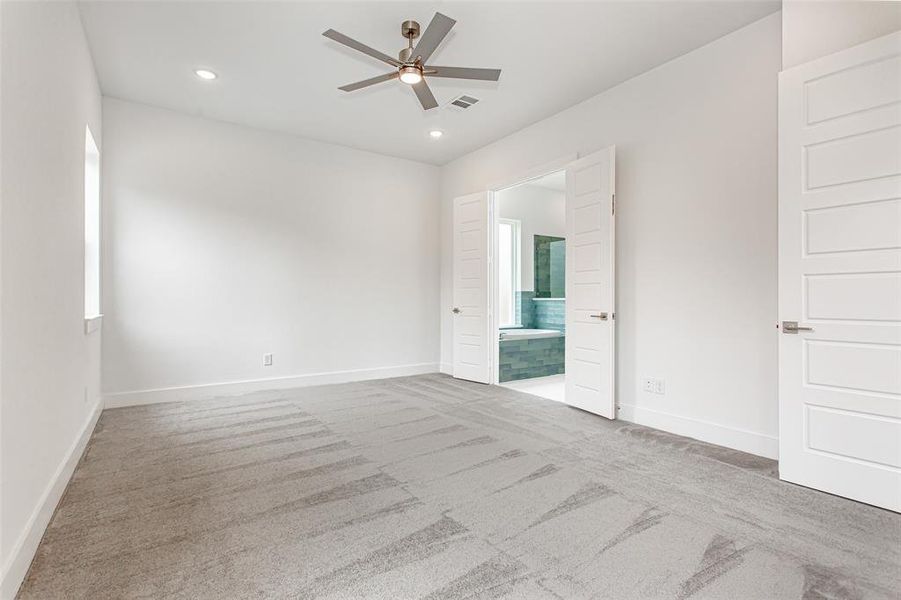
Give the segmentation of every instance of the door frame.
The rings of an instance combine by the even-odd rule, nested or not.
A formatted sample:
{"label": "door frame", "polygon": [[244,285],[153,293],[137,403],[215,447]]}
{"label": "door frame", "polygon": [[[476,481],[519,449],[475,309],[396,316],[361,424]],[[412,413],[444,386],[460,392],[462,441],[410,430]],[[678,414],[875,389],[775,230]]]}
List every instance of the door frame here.
{"label": "door frame", "polygon": [[489,304],[488,309],[489,333],[492,337],[491,352],[489,357],[490,369],[489,382],[494,385],[499,385],[499,337],[500,331],[497,318],[498,296],[498,275],[496,258],[498,253],[497,234],[498,217],[496,208],[497,204],[496,194],[502,191],[565,169],[567,165],[579,158],[578,152],[561,157],[525,171],[513,177],[496,182],[488,187],[489,219],[488,223],[489,233],[488,253],[489,257],[488,275],[489,279]]}

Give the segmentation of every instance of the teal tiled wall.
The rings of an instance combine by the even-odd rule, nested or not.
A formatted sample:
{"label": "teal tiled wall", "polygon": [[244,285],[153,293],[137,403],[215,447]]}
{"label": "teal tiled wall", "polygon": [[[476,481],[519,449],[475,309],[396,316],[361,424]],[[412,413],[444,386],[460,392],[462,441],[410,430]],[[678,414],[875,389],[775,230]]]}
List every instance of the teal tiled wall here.
{"label": "teal tiled wall", "polygon": [[533,328],[534,320],[534,313],[532,299],[536,294],[531,291],[518,291],[516,294],[516,304],[515,308],[516,314],[516,322],[523,328]]}
{"label": "teal tiled wall", "polygon": [[499,381],[502,382],[553,375],[564,373],[564,360],[565,337],[543,338],[520,340],[500,340],[499,365]]}
{"label": "teal tiled wall", "polygon": [[561,298],[555,299],[533,299],[532,304],[533,319],[532,321],[534,328],[543,329],[553,329],[563,331],[565,330],[565,299]]}

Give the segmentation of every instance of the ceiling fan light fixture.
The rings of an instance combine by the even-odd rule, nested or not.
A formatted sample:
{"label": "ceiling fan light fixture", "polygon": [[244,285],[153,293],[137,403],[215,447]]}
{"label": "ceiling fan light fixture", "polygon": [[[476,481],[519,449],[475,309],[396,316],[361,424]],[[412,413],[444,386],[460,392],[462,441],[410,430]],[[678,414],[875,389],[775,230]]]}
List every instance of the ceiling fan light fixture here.
{"label": "ceiling fan light fixture", "polygon": [[420,68],[416,66],[407,65],[400,68],[400,81],[406,84],[413,85],[420,83],[423,78],[422,72]]}

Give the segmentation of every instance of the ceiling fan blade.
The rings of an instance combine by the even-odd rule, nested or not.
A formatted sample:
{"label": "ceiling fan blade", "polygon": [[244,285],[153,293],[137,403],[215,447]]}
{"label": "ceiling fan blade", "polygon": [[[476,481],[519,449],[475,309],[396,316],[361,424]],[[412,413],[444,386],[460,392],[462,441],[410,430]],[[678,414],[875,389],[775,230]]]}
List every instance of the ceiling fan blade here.
{"label": "ceiling fan blade", "polygon": [[400,62],[390,56],[385,54],[332,29],[325,31],[322,35],[337,42],[363,53],[396,67],[400,66]]}
{"label": "ceiling fan blade", "polygon": [[343,91],[348,92],[357,90],[379,83],[400,77],[398,72],[393,72],[383,75],[381,75],[368,79],[345,85],[338,88]]}
{"label": "ceiling fan blade", "polygon": [[426,76],[437,77],[478,80],[497,81],[501,73],[500,69],[471,68],[455,67],[432,66],[426,66]]}
{"label": "ceiling fan blade", "polygon": [[423,63],[425,63],[457,21],[440,13],[436,12],[419,41],[414,49],[412,56],[415,57],[420,56]]}
{"label": "ceiling fan blade", "polygon": [[422,106],[426,111],[437,107],[438,105],[437,101],[424,79],[419,82],[419,83],[412,85],[413,91],[414,91]]}

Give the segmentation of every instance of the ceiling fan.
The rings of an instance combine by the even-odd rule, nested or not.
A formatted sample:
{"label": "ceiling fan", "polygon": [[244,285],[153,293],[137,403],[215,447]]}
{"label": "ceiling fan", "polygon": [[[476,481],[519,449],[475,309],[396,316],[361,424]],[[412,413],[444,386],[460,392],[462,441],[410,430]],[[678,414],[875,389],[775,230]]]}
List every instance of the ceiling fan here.
{"label": "ceiling fan", "polygon": [[343,86],[337,89],[347,92],[358,90],[381,82],[397,79],[411,86],[424,110],[434,109],[438,104],[425,79],[426,76],[462,79],[497,81],[501,73],[500,69],[449,67],[428,65],[427,61],[457,21],[437,12],[414,48],[413,40],[420,37],[420,26],[418,22],[411,20],[404,21],[401,26],[401,33],[408,41],[408,46],[400,51],[397,60],[332,29],[322,33],[326,37],[384,62],[395,68],[393,72]]}

